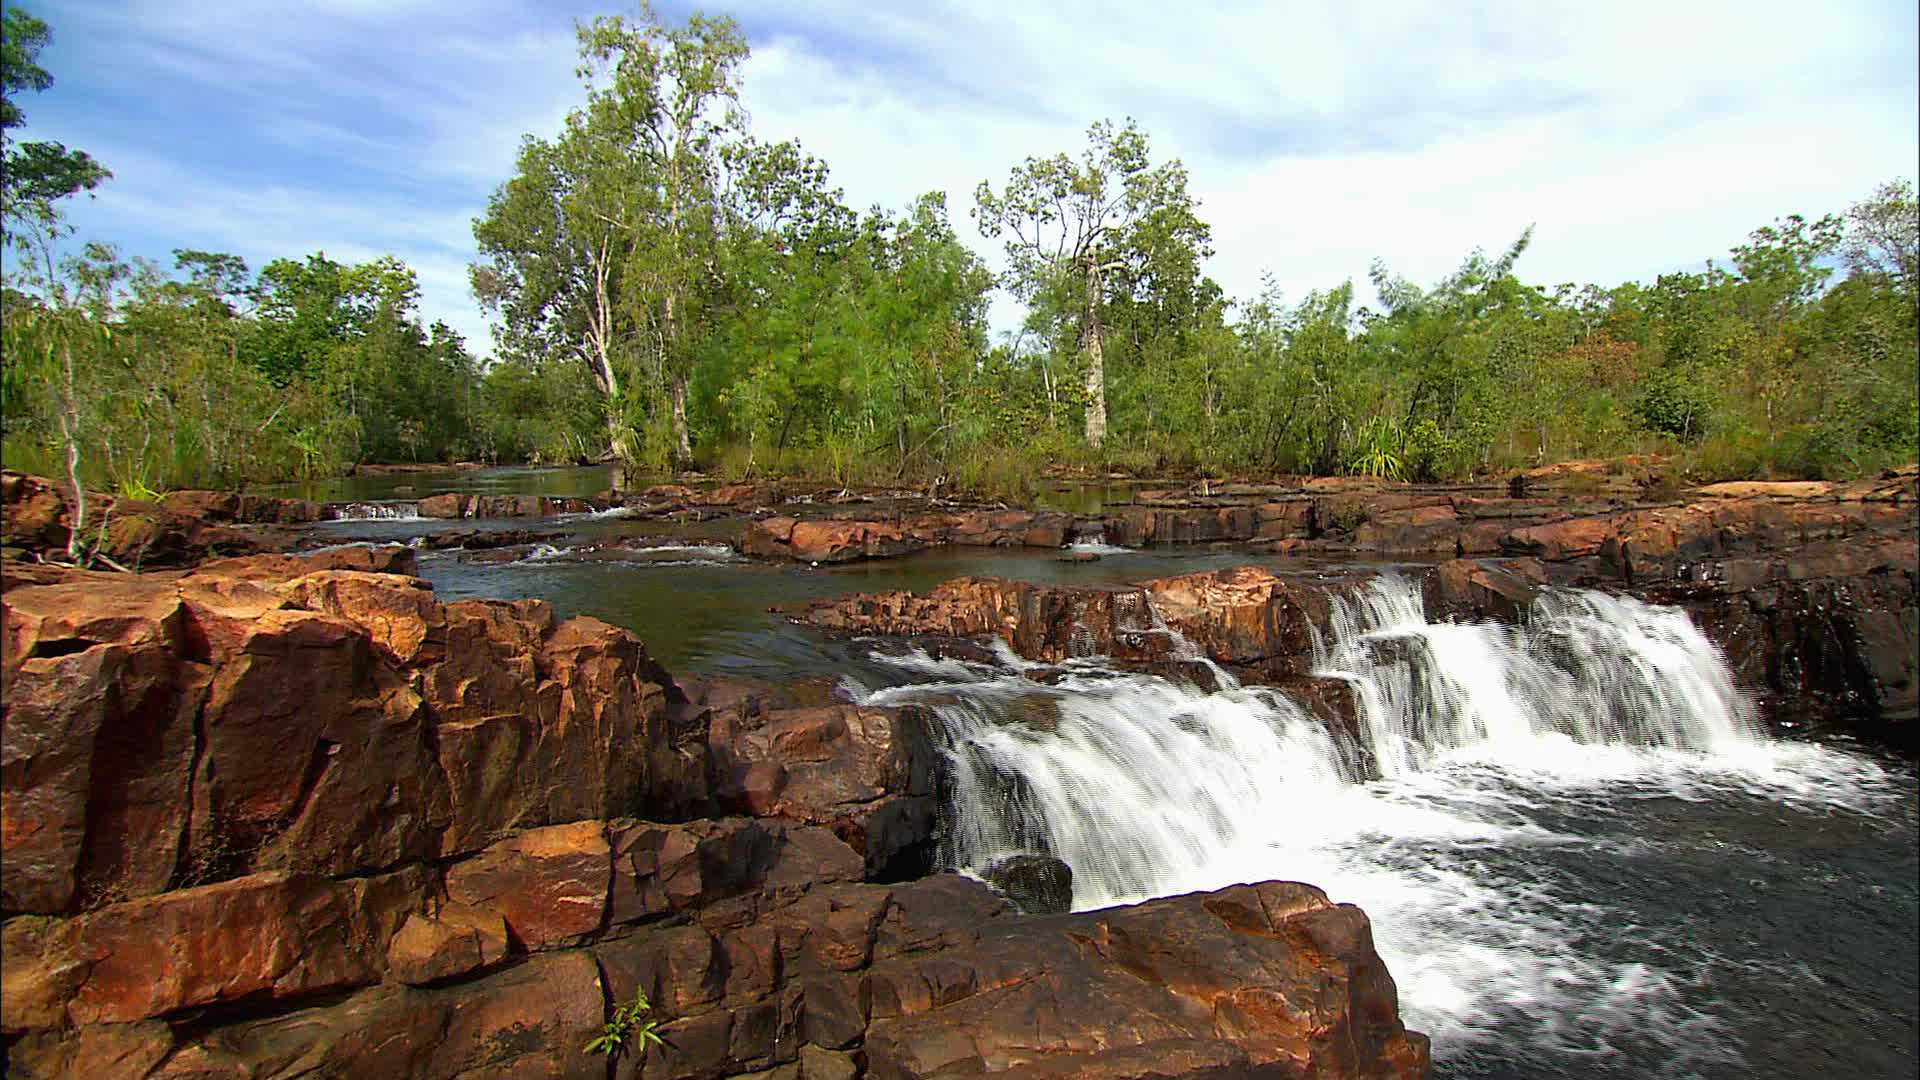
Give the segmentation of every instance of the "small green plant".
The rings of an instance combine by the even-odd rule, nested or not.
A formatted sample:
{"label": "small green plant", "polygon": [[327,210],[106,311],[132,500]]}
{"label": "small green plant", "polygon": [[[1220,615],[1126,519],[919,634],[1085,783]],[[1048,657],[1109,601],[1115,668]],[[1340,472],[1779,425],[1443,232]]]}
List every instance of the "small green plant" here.
{"label": "small green plant", "polygon": [[637,1038],[639,1049],[643,1051],[648,1044],[664,1045],[664,1041],[656,1031],[657,1021],[645,1016],[652,1010],[644,991],[637,991],[633,1003],[616,1007],[611,1018],[603,1025],[603,1033],[586,1044],[585,1051],[616,1057],[627,1049],[629,1039]]}

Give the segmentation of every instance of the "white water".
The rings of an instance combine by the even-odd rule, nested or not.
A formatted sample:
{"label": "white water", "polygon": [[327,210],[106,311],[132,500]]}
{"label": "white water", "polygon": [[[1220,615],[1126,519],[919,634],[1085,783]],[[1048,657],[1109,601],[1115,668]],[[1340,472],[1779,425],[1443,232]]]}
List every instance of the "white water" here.
{"label": "white water", "polygon": [[1720,656],[1681,612],[1590,592],[1545,595],[1525,627],[1428,624],[1415,585],[1387,576],[1341,602],[1318,666],[1354,686],[1361,712],[1358,739],[1338,733],[1277,691],[1226,684],[1216,693],[1079,660],[1050,686],[1033,683],[1010,655],[999,668],[912,654],[880,660],[932,681],[862,693],[873,704],[927,703],[944,720],[957,798],[941,852],[948,865],[977,874],[1008,853],[1042,850],[1071,866],[1077,910],[1248,881],[1294,878],[1367,910],[1410,1026],[1430,1033],[1440,1060],[1519,1038],[1546,1053],[1611,1056],[1625,1041],[1652,1048],[1679,1073],[1738,1063],[1723,1023],[1686,1005],[1686,991],[1699,974],[1638,934],[1632,914],[1521,868],[1595,843],[1576,823],[1611,816],[1624,799],[1763,797],[1781,804],[1872,808],[1891,783],[1871,761],[1815,746],[1778,744],[1763,737]]}
{"label": "white water", "polygon": [[1105,556],[1131,554],[1136,553],[1135,549],[1106,542],[1103,535],[1096,535],[1072,542],[1067,549],[1072,552]]}
{"label": "white water", "polygon": [[[656,546],[610,550],[622,563],[652,567],[670,567],[694,565],[717,565],[736,560],[736,554],[730,546],[723,544],[663,544]],[[577,557],[583,554],[606,554],[609,550],[580,546],[559,546],[540,542],[519,559],[502,565],[537,565],[565,561],[587,561]]]}
{"label": "white water", "polygon": [[428,520],[418,515],[418,502],[361,502],[335,505],[329,508],[329,521],[421,521]]}

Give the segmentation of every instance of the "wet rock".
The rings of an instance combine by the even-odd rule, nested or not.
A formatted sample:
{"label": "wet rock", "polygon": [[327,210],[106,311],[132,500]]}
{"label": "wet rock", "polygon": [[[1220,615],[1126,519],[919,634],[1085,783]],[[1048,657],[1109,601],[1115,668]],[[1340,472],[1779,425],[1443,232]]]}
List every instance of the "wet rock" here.
{"label": "wet rock", "polygon": [[866,708],[843,705],[734,714],[708,721],[714,791],[721,804],[732,811],[827,826],[866,858],[870,877],[890,881],[925,872],[930,864],[934,820],[933,771],[939,756],[930,715],[917,708]]}
{"label": "wet rock", "polygon": [[995,862],[985,873],[985,879],[1027,914],[1056,914],[1070,910],[1073,896],[1071,868],[1062,860],[1049,855],[1024,854],[1006,857]]}
{"label": "wet rock", "polygon": [[1072,516],[1060,513],[1007,510],[909,516],[889,521],[839,519],[805,520],[788,517],[769,517],[749,523],[740,550],[752,556],[828,563],[895,556],[939,545],[1057,547],[1064,545],[1074,525]]}
{"label": "wet rock", "polygon": [[1313,627],[1327,625],[1330,608],[1323,590],[1299,588],[1259,567],[1238,567],[1156,580],[1145,586],[1155,611],[1190,642],[1221,663],[1260,665],[1274,674],[1304,672],[1311,662]]}
{"label": "wet rock", "polygon": [[1490,562],[1456,559],[1441,564],[1426,573],[1422,581],[1424,606],[1430,619],[1457,621],[1497,621],[1512,624],[1522,622],[1548,576],[1539,561],[1525,559]]}
{"label": "wet rock", "polygon": [[419,500],[416,511],[421,517],[441,519],[546,517],[561,514],[590,512],[606,508],[584,499],[525,495],[477,495],[458,493],[440,493]]}
{"label": "wet rock", "polygon": [[745,554],[762,557],[782,557],[800,561],[830,563],[900,555],[928,546],[897,524],[868,521],[802,520],[783,517],[772,517],[754,521],[748,527],[740,548]]}
{"label": "wet rock", "polygon": [[474,551],[490,551],[504,548],[529,546],[559,538],[562,534],[558,532],[543,532],[520,529],[485,530],[471,529],[457,529],[423,535],[421,546],[430,550],[460,549]]}
{"label": "wet rock", "polygon": [[[1264,666],[1277,675],[1302,670],[1310,663],[1312,626],[1324,624],[1329,610],[1326,595],[1320,590],[1299,588],[1258,567],[1240,567],[1152,581],[1136,591],[1040,585],[989,578],[961,578],[945,583],[926,594],[886,593],[819,602],[808,608],[804,620],[827,629],[891,635],[998,636],[1024,658],[1053,663],[1073,657],[1103,655],[1129,662],[1153,663],[1172,657],[1176,646],[1168,627],[1222,662]],[[1166,626],[1154,623],[1156,612]]]}

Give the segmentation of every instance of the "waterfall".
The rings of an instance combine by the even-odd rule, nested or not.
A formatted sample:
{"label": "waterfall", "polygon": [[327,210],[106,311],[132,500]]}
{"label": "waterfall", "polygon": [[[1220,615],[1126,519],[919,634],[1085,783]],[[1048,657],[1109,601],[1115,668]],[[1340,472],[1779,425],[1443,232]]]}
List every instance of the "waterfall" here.
{"label": "waterfall", "polygon": [[[1682,612],[1589,591],[1547,591],[1519,625],[1429,623],[1415,582],[1385,575],[1340,598],[1315,658],[1316,674],[1345,681],[1355,694],[1353,725],[1329,723],[1280,690],[1220,680],[1213,692],[1083,656],[1049,668],[999,652],[998,663],[935,660],[917,651],[872,658],[920,681],[870,691],[849,679],[857,698],[873,704],[925,704],[941,718],[950,792],[939,845],[943,865],[978,875],[1012,853],[1048,853],[1071,866],[1076,910],[1249,881],[1288,879],[1312,882],[1368,911],[1412,1024],[1453,1052],[1486,1040],[1528,1039],[1542,1047],[1653,1044],[1667,1061],[1718,1061],[1730,1052],[1714,1021],[1687,1005],[1688,972],[1661,966],[1661,954],[1634,953],[1631,923],[1539,869],[1588,842],[1575,823],[1612,820],[1640,799],[1762,799],[1777,805],[1821,804],[1865,788],[1840,754],[1763,738],[1722,657]],[[1117,621],[1133,632],[1171,634],[1177,659],[1200,656],[1154,613],[1120,601]]]}
{"label": "waterfall", "polygon": [[1049,684],[1036,684],[1019,669],[912,663],[944,681],[887,688],[866,696],[874,704],[927,703],[941,718],[955,794],[942,852],[947,865],[982,870],[1004,855],[1035,851],[1055,855],[1073,867],[1076,906],[1098,906],[1195,887],[1251,848],[1271,847],[1276,822],[1295,821],[1365,780],[1414,778],[1453,762],[1536,768],[1598,748],[1671,750],[1707,756],[1753,747],[1761,740],[1751,710],[1719,654],[1681,611],[1593,592],[1568,590],[1543,593],[1524,626],[1430,623],[1416,583],[1389,574],[1334,602],[1331,635],[1316,648],[1316,673],[1345,680],[1356,695],[1359,744],[1276,689],[1242,686],[1168,627],[1141,592],[1116,596],[1116,621],[1134,633],[1170,635],[1175,658],[1208,665],[1218,682],[1216,693],[1158,677],[1105,669],[1097,658],[1082,658]]}
{"label": "waterfall", "polygon": [[328,507],[328,520],[339,521],[411,521],[424,520],[419,514],[417,501],[390,501],[386,502],[364,502],[337,504]]}
{"label": "waterfall", "polygon": [[1498,759],[1533,755],[1565,743],[1668,747],[1707,752],[1727,750],[1759,738],[1751,705],[1735,686],[1721,655],[1681,611],[1590,591],[1552,590],[1541,595],[1524,626],[1429,623],[1416,584],[1388,574],[1373,580],[1355,595],[1334,598],[1332,642],[1320,642],[1315,662],[1319,673],[1345,679],[1357,694],[1368,747],[1385,776],[1424,770],[1440,757],[1462,753]]}

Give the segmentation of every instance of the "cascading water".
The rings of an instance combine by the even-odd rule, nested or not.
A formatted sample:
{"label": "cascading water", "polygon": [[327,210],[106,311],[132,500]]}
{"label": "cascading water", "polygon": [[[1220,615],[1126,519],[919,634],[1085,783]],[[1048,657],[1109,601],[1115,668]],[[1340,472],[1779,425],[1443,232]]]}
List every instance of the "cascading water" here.
{"label": "cascading water", "polygon": [[1679,748],[1711,753],[1753,744],[1759,737],[1751,705],[1737,689],[1720,655],[1681,611],[1593,592],[1561,590],[1542,595],[1525,626],[1428,623],[1418,587],[1397,576],[1381,576],[1350,597],[1334,598],[1333,639],[1316,650],[1319,672],[1349,681],[1358,697],[1365,738],[1382,775],[1397,776],[1427,768],[1441,756],[1467,754],[1497,759],[1561,752],[1564,743]]}
{"label": "cascading water", "polygon": [[329,507],[328,520],[335,521],[418,521],[423,520],[418,511],[418,502],[367,502],[340,504]]}
{"label": "cascading water", "polygon": [[[1071,866],[1076,909],[1271,878],[1311,881],[1372,915],[1378,947],[1398,980],[1408,1024],[1433,1034],[1437,1060],[1456,1075],[1743,1075],[1742,1042],[1712,1009],[1714,981],[1759,976],[1680,931],[1648,929],[1673,887],[1661,878],[1667,856],[1737,876],[1746,870],[1720,840],[1695,850],[1715,826],[1672,820],[1738,805],[1815,814],[1908,815],[1898,784],[1866,758],[1765,739],[1718,653],[1681,612],[1602,594],[1560,590],[1540,597],[1524,626],[1429,624],[1414,584],[1388,575],[1337,601],[1331,629],[1315,656],[1320,673],[1348,681],[1358,702],[1358,741],[1274,689],[1241,687],[1221,672],[1214,692],[1080,658],[1035,683],[1032,668],[1003,651],[998,666],[929,659],[923,654],[879,658],[924,681],[863,693],[872,704],[925,703],[943,719],[954,796],[941,847],[946,865],[978,874],[1011,853],[1051,853]],[[1151,610],[1138,614],[1142,632],[1170,632]],[[1659,918],[1683,924],[1697,914],[1688,902]],[[1628,887],[1656,897],[1650,914]],[[1587,867],[1610,867],[1595,886]],[[1674,838],[1650,839],[1671,821]]]}

